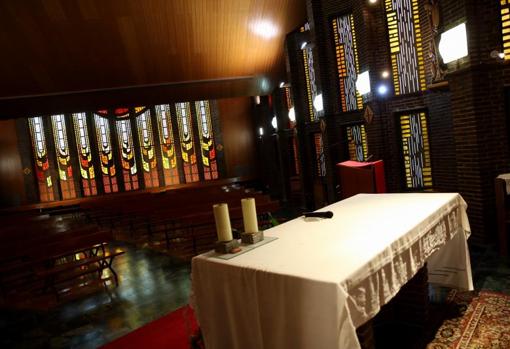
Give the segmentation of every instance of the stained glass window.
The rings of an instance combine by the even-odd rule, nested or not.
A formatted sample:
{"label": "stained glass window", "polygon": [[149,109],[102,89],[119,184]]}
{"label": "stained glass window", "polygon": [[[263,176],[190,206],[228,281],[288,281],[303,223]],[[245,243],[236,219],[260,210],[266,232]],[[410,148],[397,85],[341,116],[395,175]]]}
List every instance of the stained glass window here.
{"label": "stained glass window", "polygon": [[[286,87],[284,88],[285,98],[285,102],[288,114],[289,124],[289,128],[291,129],[296,127],[296,119],[293,101],[292,96],[292,92],[291,87]],[[291,113],[291,109],[292,111],[292,116]]]}
{"label": "stained glass window", "polygon": [[349,153],[350,160],[359,161],[366,161],[368,157],[368,151],[367,138],[365,129],[365,125],[355,125],[347,127],[347,133]]}
{"label": "stained glass window", "polygon": [[510,60],[510,0],[501,0],[501,16],[502,24],[503,46],[503,51],[505,55],[504,60]]}
{"label": "stained glass window", "polygon": [[197,158],[194,145],[193,136],[192,121],[189,102],[175,103],[180,138],[181,154],[183,163],[183,167],[186,183],[199,181]]}
{"label": "stained glass window", "polygon": [[200,141],[201,155],[204,174],[205,180],[218,179],[218,173],[216,155],[211,118],[211,115],[208,101],[197,101],[195,104]]}
{"label": "stained glass window", "polygon": [[432,176],[430,151],[427,127],[426,112],[415,112],[401,115],[400,121],[402,140],[402,149],[406,181],[406,185],[408,189],[428,189],[432,188]]}
{"label": "stained glass window", "polygon": [[[299,159],[298,155],[297,134],[295,116],[295,111],[292,109],[294,108],[292,96],[292,92],[291,87],[285,87],[285,98],[287,110],[289,113],[289,128],[294,129],[294,133],[291,137],[290,146],[292,150],[292,160],[291,166],[293,167],[293,171],[295,175],[299,175],[300,171],[299,170]],[[290,117],[291,109],[294,115],[292,120]]]}
{"label": "stained glass window", "polygon": [[118,118],[124,118],[129,116],[129,109],[127,108],[117,108],[113,110],[111,114],[109,110],[100,110],[96,111],[97,114],[102,116],[107,117],[111,115]]}
{"label": "stained glass window", "polygon": [[65,118],[63,114],[53,115],[51,117],[55,148],[58,169],[59,177],[59,181],[63,199],[71,199],[76,197],[76,194],[74,186],[73,173],[71,162],[70,152],[68,144],[67,131],[65,122]]}
{"label": "stained glass window", "polygon": [[315,133],[314,136],[315,151],[317,168],[317,172],[316,172],[319,177],[323,177],[326,176],[326,167],[324,154],[324,150],[322,134],[320,133]]}
{"label": "stained glass window", "polygon": [[341,107],[344,112],[362,109],[362,99],[356,88],[356,82],[359,72],[359,68],[356,38],[355,33],[353,16],[350,14],[335,18],[332,22],[334,37],[339,81],[340,97],[340,101]]}
{"label": "stained glass window", "polygon": [[111,136],[109,124],[107,119],[95,113],[94,118],[96,129],[96,136],[99,152],[101,171],[103,179],[103,184],[105,193],[119,192],[116,178],[116,168],[114,162],[113,152],[111,140]]}
{"label": "stained glass window", "polygon": [[49,168],[49,164],[48,155],[44,131],[43,121],[42,117],[34,117],[28,119],[29,128],[31,136],[34,159],[35,174],[37,178],[39,193],[40,202],[54,201],[53,184]]}
{"label": "stained glass window", "polygon": [[284,91],[285,93],[285,98],[287,109],[289,110],[293,107],[293,103],[291,89],[290,87],[285,87]]}
{"label": "stained glass window", "polygon": [[[312,46],[308,45],[302,49],[304,68],[305,74],[305,78],[307,93],[307,103],[309,111],[310,119],[312,121],[316,121],[320,116],[313,106],[313,102],[315,98],[318,94],[316,83],[314,65],[314,60]],[[302,32],[309,30],[309,25],[307,22],[301,29]]]}
{"label": "stained glass window", "polygon": [[76,113],[72,115],[79,161],[82,188],[84,196],[97,195],[94,167],[92,159],[92,153],[87,126],[86,113]]}
{"label": "stained glass window", "polygon": [[159,182],[157,165],[152,126],[149,109],[145,109],[141,114],[136,117],[137,123],[137,127],[140,145],[140,150],[142,166],[144,175],[145,185],[147,188],[152,187],[159,187]]}
{"label": "stained glass window", "polygon": [[393,74],[395,94],[398,95],[422,91],[426,89],[424,63],[422,44],[422,38],[419,20],[418,0],[385,0],[385,5],[387,17],[391,58]]}
{"label": "stained glass window", "polygon": [[170,106],[166,104],[167,105],[156,105],[155,109],[158,122],[158,126],[162,158],[163,171],[166,185],[179,184],[180,182],[178,169],[176,152],[171,119]]}
{"label": "stained glass window", "polygon": [[119,147],[119,152],[121,163],[121,167],[124,183],[125,191],[135,190],[139,188],[137,170],[134,149],[131,127],[129,119],[122,119],[120,120],[116,120],[116,128]]}

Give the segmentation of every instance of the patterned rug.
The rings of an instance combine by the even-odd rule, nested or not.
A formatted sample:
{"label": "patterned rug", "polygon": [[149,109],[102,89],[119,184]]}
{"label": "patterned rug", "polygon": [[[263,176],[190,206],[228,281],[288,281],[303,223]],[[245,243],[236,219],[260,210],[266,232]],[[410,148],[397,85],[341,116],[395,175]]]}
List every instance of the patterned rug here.
{"label": "patterned rug", "polygon": [[448,300],[453,303],[460,312],[457,316],[447,319],[442,325],[437,332],[434,340],[428,344],[427,349],[480,349],[484,348],[499,349],[506,349],[510,348],[510,296],[504,294],[486,291],[482,291],[477,294],[473,292],[452,293]]}

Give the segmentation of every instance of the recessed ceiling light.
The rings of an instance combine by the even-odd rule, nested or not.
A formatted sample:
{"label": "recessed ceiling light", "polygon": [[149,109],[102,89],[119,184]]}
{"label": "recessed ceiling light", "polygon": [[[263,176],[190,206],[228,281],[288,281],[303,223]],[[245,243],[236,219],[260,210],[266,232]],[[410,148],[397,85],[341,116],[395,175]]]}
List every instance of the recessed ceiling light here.
{"label": "recessed ceiling light", "polygon": [[259,20],[251,23],[250,27],[252,32],[257,35],[265,39],[270,39],[274,37],[278,34],[278,29],[276,25],[271,21],[267,20]]}
{"label": "recessed ceiling light", "polygon": [[386,95],[386,94],[388,91],[388,87],[386,85],[382,84],[377,88],[377,90],[380,96],[381,95]]}

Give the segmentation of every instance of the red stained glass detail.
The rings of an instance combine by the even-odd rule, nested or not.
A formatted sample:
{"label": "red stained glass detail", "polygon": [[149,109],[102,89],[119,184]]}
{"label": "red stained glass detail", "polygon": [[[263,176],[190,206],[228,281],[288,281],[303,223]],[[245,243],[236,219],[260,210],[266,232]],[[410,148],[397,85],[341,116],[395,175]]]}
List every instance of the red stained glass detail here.
{"label": "red stained glass detail", "polygon": [[128,112],[129,114],[129,109],[127,108],[116,108],[114,111],[114,115],[117,117],[122,117],[127,116]]}
{"label": "red stained glass detail", "polygon": [[[117,117],[124,117],[128,115],[129,113],[129,108],[117,108],[113,110],[113,115]],[[108,116],[109,114],[108,110],[97,110],[96,113],[103,116]]]}

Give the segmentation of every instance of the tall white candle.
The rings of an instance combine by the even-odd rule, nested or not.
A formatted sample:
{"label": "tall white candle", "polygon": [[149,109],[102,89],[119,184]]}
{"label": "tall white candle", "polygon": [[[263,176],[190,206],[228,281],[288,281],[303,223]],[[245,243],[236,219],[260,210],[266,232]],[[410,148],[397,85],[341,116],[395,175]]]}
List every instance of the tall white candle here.
{"label": "tall white candle", "polygon": [[231,226],[230,221],[228,208],[228,204],[223,203],[213,205],[213,210],[214,214],[217,233],[218,241],[229,241],[233,239]]}
{"label": "tall white candle", "polygon": [[244,225],[244,229],[245,233],[254,233],[258,231],[258,225],[255,200],[254,198],[245,198],[241,200]]}

